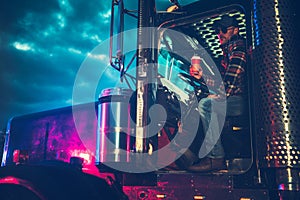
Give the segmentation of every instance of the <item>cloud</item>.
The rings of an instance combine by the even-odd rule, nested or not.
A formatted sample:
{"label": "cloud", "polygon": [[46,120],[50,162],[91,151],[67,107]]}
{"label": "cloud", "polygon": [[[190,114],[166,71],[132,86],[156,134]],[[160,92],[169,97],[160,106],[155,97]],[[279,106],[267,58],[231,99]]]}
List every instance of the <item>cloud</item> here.
{"label": "cloud", "polygon": [[45,110],[65,106],[70,103],[74,81],[78,69],[85,58],[94,47],[109,37],[109,32],[110,5],[101,1],[66,0],[50,1],[44,1],[34,0],[30,1],[12,0],[2,5],[0,9],[0,90],[1,94],[0,103],[0,129],[4,126],[9,117],[16,115],[35,112],[41,110]]}
{"label": "cloud", "polygon": [[[0,88],[1,95],[0,102],[0,128],[4,127],[7,120],[11,116],[55,108],[70,105],[74,80],[79,69],[82,63],[92,50],[98,45],[109,38],[110,22],[110,15],[111,1],[105,2],[101,0],[96,1],[74,0],[33,0],[29,1],[15,0],[3,1],[0,8]],[[102,87],[113,85],[114,79],[118,79],[118,72],[110,68],[102,79],[106,78],[98,89],[100,91]],[[136,28],[137,20],[130,16],[126,16],[126,25],[125,30]],[[165,10],[163,7],[171,4],[166,0],[156,0],[158,10]],[[137,2],[129,0],[125,2],[126,9],[135,10],[137,7]],[[106,56],[102,55],[103,60],[102,65],[106,66],[108,52],[108,48]],[[86,82],[90,78],[86,76]],[[95,72],[93,76],[98,76]]]}

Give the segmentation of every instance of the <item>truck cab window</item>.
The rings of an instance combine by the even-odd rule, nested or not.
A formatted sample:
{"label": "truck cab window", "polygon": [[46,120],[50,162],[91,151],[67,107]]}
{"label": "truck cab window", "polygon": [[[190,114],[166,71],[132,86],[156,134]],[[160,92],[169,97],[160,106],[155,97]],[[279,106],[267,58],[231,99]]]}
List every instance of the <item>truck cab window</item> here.
{"label": "truck cab window", "polygon": [[[251,135],[249,129],[249,119],[247,107],[248,101],[247,83],[248,75],[247,69],[248,63],[245,14],[240,10],[232,8],[227,8],[221,12],[203,16],[180,19],[172,21],[172,27],[166,26],[160,30],[158,64],[158,72],[161,78],[162,85],[167,88],[178,97],[179,101],[185,102],[181,105],[189,107],[189,101],[192,94],[196,94],[199,105],[196,109],[201,114],[201,106],[202,98],[214,98],[218,101],[225,101],[224,107],[228,109],[217,114],[219,122],[223,116],[223,123],[219,124],[220,141],[214,141],[220,144],[222,150],[219,155],[224,158],[229,165],[228,170],[232,171],[236,170],[235,166],[237,162],[242,166],[239,172],[246,171],[250,165],[252,160],[251,143]],[[194,126],[200,129],[197,134],[201,134],[204,139],[208,131],[205,127],[204,119],[200,117],[200,126]],[[202,88],[194,85],[197,75],[199,78],[198,85],[203,83],[207,89]],[[203,89],[207,94],[197,95],[199,91],[203,93]],[[200,167],[195,167],[195,171],[203,169]],[[192,68],[195,63],[199,67]],[[201,146],[205,140],[198,143]],[[195,153],[197,154],[200,147],[198,147]],[[198,75],[201,70],[201,76]]]}

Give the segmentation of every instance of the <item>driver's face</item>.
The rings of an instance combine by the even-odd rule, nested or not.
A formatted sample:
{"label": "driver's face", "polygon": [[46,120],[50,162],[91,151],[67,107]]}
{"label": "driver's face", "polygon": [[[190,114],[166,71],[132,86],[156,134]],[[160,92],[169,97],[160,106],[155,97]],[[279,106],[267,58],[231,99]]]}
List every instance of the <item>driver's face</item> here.
{"label": "driver's face", "polygon": [[200,79],[202,77],[203,73],[202,67],[198,64],[193,64],[195,65],[191,65],[189,72],[191,76],[192,76],[197,79]]}
{"label": "driver's face", "polygon": [[220,44],[222,45],[226,43],[230,40],[232,36],[238,33],[238,28],[231,26],[232,27],[227,27],[229,28],[225,29],[226,31],[222,32],[224,31],[220,30],[219,31],[217,34]]}

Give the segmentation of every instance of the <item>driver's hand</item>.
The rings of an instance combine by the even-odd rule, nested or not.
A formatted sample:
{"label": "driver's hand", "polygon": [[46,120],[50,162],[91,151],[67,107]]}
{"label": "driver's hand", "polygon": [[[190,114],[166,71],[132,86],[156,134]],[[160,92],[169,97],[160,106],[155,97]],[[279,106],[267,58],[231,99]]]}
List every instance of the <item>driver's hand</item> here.
{"label": "driver's hand", "polygon": [[214,94],[209,94],[207,97],[207,98],[218,99],[220,98],[220,95]]}
{"label": "driver's hand", "polygon": [[203,73],[203,71],[200,65],[191,65],[189,71],[190,75],[197,79],[200,79],[202,77]]}

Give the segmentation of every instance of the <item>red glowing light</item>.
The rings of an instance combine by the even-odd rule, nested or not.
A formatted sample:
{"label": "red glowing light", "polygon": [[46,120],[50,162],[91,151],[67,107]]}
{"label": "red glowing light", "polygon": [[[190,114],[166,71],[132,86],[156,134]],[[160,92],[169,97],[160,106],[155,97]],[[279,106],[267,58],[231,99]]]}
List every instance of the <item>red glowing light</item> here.
{"label": "red glowing light", "polygon": [[84,159],[84,163],[82,164],[87,165],[93,164],[92,163],[93,157],[90,152],[83,150],[73,150],[72,155],[71,153],[72,157],[79,157]]}

